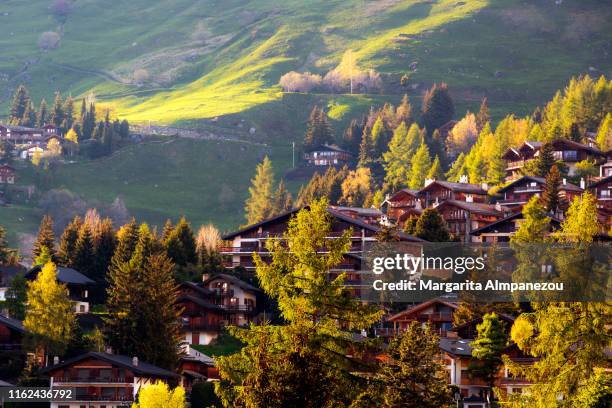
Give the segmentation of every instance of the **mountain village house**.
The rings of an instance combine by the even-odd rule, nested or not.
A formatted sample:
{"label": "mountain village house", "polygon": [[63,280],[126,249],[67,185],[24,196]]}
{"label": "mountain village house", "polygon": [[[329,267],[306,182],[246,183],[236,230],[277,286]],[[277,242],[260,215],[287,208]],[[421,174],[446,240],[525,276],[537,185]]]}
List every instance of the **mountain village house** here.
{"label": "mountain village house", "polygon": [[0,352],[9,351],[11,352],[21,350],[24,336],[26,332],[21,321],[7,317],[0,313]]}
{"label": "mountain village house", "polygon": [[218,336],[225,318],[225,309],[215,304],[214,305],[216,294],[215,292],[200,285],[190,282],[184,282],[179,285],[180,294],[177,300],[177,304],[181,306],[183,310],[181,316],[183,324],[182,331],[188,344],[209,344],[212,340]]}
{"label": "mountain village house", "polygon": [[84,406],[91,408],[130,408],[141,387],[160,381],[171,383],[176,383],[180,379],[177,374],[141,361],[136,357],[99,352],[89,352],[62,362],[56,358],[53,365],[42,369],[41,373],[50,377],[50,386],[74,388],[76,397],[72,400],[65,402],[52,402],[50,408],[80,408]]}
{"label": "mountain village house", "polygon": [[[61,267],[57,267],[57,281],[67,286],[69,298],[74,302],[75,309],[75,313],[80,314],[89,313],[89,293],[90,289],[95,283],[95,282],[79,272],[71,268]],[[36,266],[25,274],[26,279],[31,280],[35,280],[38,274],[42,270],[41,266]]]}
{"label": "mountain village house", "polygon": [[419,196],[422,198],[426,207],[434,206],[447,200],[451,200],[478,203],[483,203],[487,202],[489,198],[487,193],[488,187],[486,184],[473,184],[467,183],[467,177],[464,176],[460,182],[452,182],[436,180],[426,180],[425,185],[419,192]]}
{"label": "mountain village house", "polygon": [[304,159],[309,166],[342,166],[350,161],[352,156],[349,152],[334,145],[320,145],[307,150],[304,154]]}
{"label": "mountain village house", "polygon": [[501,219],[510,214],[510,210],[498,204],[490,204],[460,201],[456,200],[446,200],[439,205],[434,207],[446,222],[449,232],[455,237],[464,242],[473,242],[471,232]]}
{"label": "mountain village house", "polygon": [[13,184],[15,183],[16,173],[15,169],[11,166],[7,164],[0,164],[0,184]]}
{"label": "mountain village house", "polygon": [[211,277],[204,276],[203,285],[210,291],[214,293],[214,302],[224,313],[224,324],[243,326],[253,321],[257,311],[257,296],[263,292],[260,289],[229,274],[218,274]]}
{"label": "mountain village house", "polygon": [[452,329],[453,315],[454,310],[457,309],[457,304],[440,299],[433,299],[408,308],[407,309],[389,317],[386,321],[393,324],[393,332],[398,334],[406,330],[409,324],[413,322],[418,322],[422,324],[429,323],[441,337],[446,336],[446,333]]}

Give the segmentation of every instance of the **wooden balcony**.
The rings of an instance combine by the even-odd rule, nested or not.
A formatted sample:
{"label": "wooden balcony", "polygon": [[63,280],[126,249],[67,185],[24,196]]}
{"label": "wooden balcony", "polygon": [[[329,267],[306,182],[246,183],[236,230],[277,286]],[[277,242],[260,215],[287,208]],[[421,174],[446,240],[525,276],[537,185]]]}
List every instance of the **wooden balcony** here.
{"label": "wooden balcony", "polygon": [[66,377],[54,377],[53,379],[54,383],[76,383],[83,384],[81,383],[103,384],[107,383],[118,384],[133,384],[134,379],[131,377],[92,377],[82,378],[74,376],[70,376]]}

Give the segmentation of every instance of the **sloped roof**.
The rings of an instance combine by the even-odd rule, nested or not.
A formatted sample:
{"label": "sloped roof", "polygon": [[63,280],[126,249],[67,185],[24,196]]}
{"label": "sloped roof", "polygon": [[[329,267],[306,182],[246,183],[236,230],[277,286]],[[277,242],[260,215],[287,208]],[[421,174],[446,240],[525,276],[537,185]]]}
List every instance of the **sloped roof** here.
{"label": "sloped roof", "polygon": [[463,339],[439,338],[439,348],[444,351],[450,354],[458,356],[472,356],[472,350],[471,343],[474,341],[471,339]]}
{"label": "sloped roof", "polygon": [[447,206],[455,206],[470,212],[479,214],[488,215],[493,215],[498,216],[502,214],[496,207],[495,205],[482,203],[467,202],[456,200],[446,200],[434,208],[438,209]]}
{"label": "sloped roof", "polygon": [[379,209],[375,208],[354,207],[338,206],[331,206],[334,210],[339,211],[351,211],[363,216],[382,216],[383,214]]}
{"label": "sloped roof", "polygon": [[406,315],[411,315],[425,309],[434,304],[440,304],[456,309],[458,306],[454,303],[448,302],[439,298],[435,298],[419,304],[415,306],[411,307],[392,316],[387,319],[389,321],[393,321],[402,317]]}
{"label": "sloped roof", "polygon": [[341,148],[336,145],[329,145],[323,144],[325,145],[319,145],[306,149],[306,152],[323,151],[331,151],[345,153],[349,154],[351,153]]}
{"label": "sloped roof", "polygon": [[[470,233],[472,235],[477,235],[481,233],[486,232],[493,229],[498,226],[506,222],[511,221],[515,219],[519,219],[523,217],[522,211],[520,211],[515,213],[501,219],[488,224],[480,228],[475,230]],[[558,219],[549,215],[548,217],[551,219],[551,224],[556,225],[560,225],[561,221]]]}
{"label": "sloped roof", "polygon": [[539,184],[544,184],[545,182],[545,178],[541,177],[531,176],[526,175],[522,177],[513,181],[502,188],[498,190],[498,193],[504,193],[517,184],[519,184],[524,181],[531,181],[535,182]]}
{"label": "sloped roof", "polygon": [[0,314],[0,324],[3,324],[12,329],[16,331],[21,333],[25,333],[27,331],[26,330],[23,325],[22,321],[8,317],[4,316],[5,315]]}
{"label": "sloped roof", "polygon": [[417,190],[408,189],[406,188],[407,189],[402,189],[394,193],[389,197],[388,201],[394,201],[395,197],[403,193],[403,194],[407,194],[414,197],[418,197],[419,191]]}
{"label": "sloped roof", "polygon": [[145,362],[139,361],[137,366],[133,365],[133,358],[125,355],[118,355],[102,352],[89,352],[67,360],[56,365],[50,366],[45,368],[40,371],[42,373],[47,373],[53,370],[71,365],[80,361],[87,359],[97,359],[126,368],[137,374],[147,376],[171,378],[176,378],[179,376],[175,373],[167,370]]}
{"label": "sloped roof", "polygon": [[222,312],[225,309],[223,309],[217,305],[212,304],[200,298],[190,295],[183,295],[178,297],[176,302],[179,303],[186,301],[190,301],[206,309],[211,310]]}
{"label": "sloped roof", "polygon": [[599,186],[600,185],[607,183],[612,181],[612,175],[607,177],[606,177],[588,186],[588,189],[591,189]]}
{"label": "sloped roof", "polygon": [[210,277],[202,283],[207,284],[217,279],[222,279],[228,281],[233,284],[243,289],[257,292],[261,292],[261,289],[258,288],[244,281],[243,281],[236,277],[228,274],[221,273]]}
{"label": "sloped roof", "polygon": [[455,192],[460,192],[469,193],[473,194],[486,195],[487,193],[480,184],[463,183],[435,180],[423,188],[418,192],[421,193],[427,191],[432,188],[435,184],[451,190]]}
{"label": "sloped roof", "polygon": [[[62,283],[68,284],[91,285],[95,284],[95,282],[83,274],[71,268],[61,267],[57,267],[57,280]],[[36,279],[38,273],[42,270],[42,266],[38,265],[26,273],[26,278],[31,280]]]}
{"label": "sloped roof", "polygon": [[211,290],[196,283],[187,281],[186,281],[179,283],[179,287],[186,287],[193,290],[203,296],[209,296],[213,294]]}

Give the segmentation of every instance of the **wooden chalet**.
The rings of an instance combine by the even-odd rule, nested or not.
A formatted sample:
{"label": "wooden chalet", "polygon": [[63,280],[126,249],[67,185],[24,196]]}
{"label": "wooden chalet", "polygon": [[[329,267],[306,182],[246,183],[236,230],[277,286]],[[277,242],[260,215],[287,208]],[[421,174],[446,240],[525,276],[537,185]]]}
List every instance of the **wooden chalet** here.
{"label": "wooden chalet", "polygon": [[471,232],[503,218],[510,214],[510,210],[498,204],[489,204],[459,201],[455,200],[447,200],[435,207],[447,224],[449,232],[455,237],[464,242],[473,242],[478,241],[471,236]]}
{"label": "wooden chalet", "polygon": [[[226,235],[221,238],[231,243],[228,247],[221,247],[221,253],[226,256],[225,268],[243,267],[249,272],[255,272],[255,266],[252,256],[254,252],[265,260],[270,260],[270,255],[265,245],[268,240],[282,238],[283,234],[287,231],[289,220],[303,208],[299,208],[284,213],[277,216]],[[380,226],[365,222],[361,218],[350,216],[329,206],[328,211],[332,218],[332,227],[328,239],[337,239],[347,230],[351,229],[351,246],[343,261],[330,271],[330,276],[339,272],[347,272],[345,285],[349,287],[354,296],[360,296],[361,278],[361,257],[367,245],[377,241],[376,236],[380,230]],[[399,240],[410,242],[422,242],[422,239],[399,232]]]}
{"label": "wooden chalet", "polygon": [[422,202],[419,196],[418,190],[403,189],[391,195],[388,195],[382,205],[382,212],[386,215],[389,220],[392,220],[399,224],[401,220],[405,221],[409,216],[418,212],[419,216],[422,211]]}
{"label": "wooden chalet", "polygon": [[[505,243],[510,242],[510,238],[515,234],[524,218],[522,212],[520,211],[486,225],[471,232],[473,237],[472,241],[487,243]],[[555,217],[551,217],[551,231],[558,229],[560,225],[561,221]]]}
{"label": "wooden chalet", "polygon": [[9,351],[9,352],[21,350],[22,348],[23,339],[26,333],[23,323],[19,320],[8,317],[0,314],[0,352],[4,352]]}
{"label": "wooden chalet", "polygon": [[71,401],[51,402],[50,408],[79,408],[85,406],[92,408],[114,407],[119,408],[132,406],[141,387],[160,381],[168,383],[175,383],[179,381],[179,376],[175,373],[142,361],[135,357],[99,352],[89,352],[59,363],[57,357],[54,365],[42,369],[40,373],[50,378],[50,386],[74,388],[75,398]]}
{"label": "wooden chalet", "polygon": [[430,207],[448,200],[452,200],[479,203],[484,203],[488,201],[487,184],[474,184],[468,183],[464,177],[461,182],[452,182],[436,180],[428,180],[423,188],[419,191],[419,195],[423,200],[425,207]]}
{"label": "wooden chalet", "polygon": [[61,142],[62,136],[57,127],[53,125],[46,125],[41,128],[30,128],[28,127],[0,124],[0,141],[6,141],[10,142],[14,145],[46,145],[50,138],[58,138]]}
{"label": "wooden chalet", "polygon": [[326,145],[326,144],[307,149],[304,155],[304,159],[309,166],[315,166],[319,167],[324,166],[342,166],[350,161],[352,157],[351,153],[342,149],[335,145]]}
{"label": "wooden chalet", "polygon": [[179,295],[176,303],[182,308],[181,318],[183,324],[181,330],[187,344],[200,344],[204,345],[208,344],[219,335],[226,317],[225,310],[219,306],[215,304],[215,292],[197,284],[190,282],[182,282],[179,286]]}
{"label": "wooden chalet", "polygon": [[526,162],[535,159],[542,145],[542,142],[532,141],[526,141],[521,146],[514,148],[509,148],[501,158],[506,161],[506,180],[508,181],[520,178],[522,174],[522,169]]}
{"label": "wooden chalet", "polygon": [[7,164],[0,164],[0,184],[13,184],[15,183],[16,175],[16,169],[11,166]]}
{"label": "wooden chalet", "polygon": [[606,227],[606,232],[609,231],[612,226],[612,176],[608,176],[592,184],[587,189],[596,197],[598,209],[598,219]]}
{"label": "wooden chalet", "polygon": [[333,210],[338,212],[349,217],[360,220],[366,223],[374,225],[379,225],[384,214],[380,210],[376,208],[349,207],[340,206],[330,206]]}
{"label": "wooden chalet", "polygon": [[606,153],[607,158],[606,162],[602,163],[600,167],[600,171],[599,176],[600,179],[612,176],[612,150]]}
{"label": "wooden chalet", "polygon": [[[70,299],[75,303],[75,313],[89,313],[89,294],[91,289],[96,283],[81,273],[71,268],[63,267],[57,267],[57,280],[58,282],[66,285]],[[35,280],[42,269],[43,268],[39,265],[29,270],[24,277],[29,280]]]}
{"label": "wooden chalet", "polygon": [[214,304],[224,312],[224,324],[243,326],[253,322],[258,311],[257,306],[257,299],[262,292],[262,290],[230,274],[216,274],[212,276],[204,275],[203,286],[214,294]]}
{"label": "wooden chalet", "polygon": [[25,274],[27,268],[20,264],[12,265],[8,265],[0,264],[0,302],[6,300],[5,293],[15,275],[19,273]]}
{"label": "wooden chalet", "polygon": [[181,375],[181,385],[185,388],[187,392],[190,392],[194,383],[220,379],[217,367],[216,369],[214,359],[205,354],[198,351],[186,344],[183,348],[183,353],[181,356],[177,372]]}
{"label": "wooden chalet", "polygon": [[387,321],[393,324],[393,332],[398,334],[406,330],[408,326],[411,322],[430,323],[439,335],[443,337],[452,329],[453,313],[457,308],[457,304],[442,299],[436,298],[408,308],[407,309],[389,317]]}
{"label": "wooden chalet", "polygon": [[[503,199],[497,202],[514,211],[519,210],[534,196],[540,197],[543,192],[545,184],[545,178],[532,176],[524,176],[513,181],[498,191],[498,194],[503,194]],[[565,209],[570,202],[584,191],[584,187],[582,188],[570,183],[564,178],[562,183],[559,187],[559,194],[562,208]]]}

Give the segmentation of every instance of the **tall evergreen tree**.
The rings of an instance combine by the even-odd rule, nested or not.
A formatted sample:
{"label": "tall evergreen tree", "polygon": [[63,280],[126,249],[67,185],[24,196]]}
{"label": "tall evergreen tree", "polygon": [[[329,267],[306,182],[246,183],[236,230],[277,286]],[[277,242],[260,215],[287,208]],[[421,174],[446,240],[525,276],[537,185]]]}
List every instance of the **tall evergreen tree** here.
{"label": "tall evergreen tree", "polygon": [[357,120],[353,119],[348,126],[345,131],[343,135],[343,143],[342,141],[343,148],[350,152],[354,155],[358,155],[360,142],[361,142],[362,128]]}
{"label": "tall evergreen tree", "polygon": [[61,126],[64,132],[65,132],[72,128],[74,121],[74,100],[70,94],[66,99],[62,107],[64,116]]}
{"label": "tall evergreen tree", "polygon": [[411,161],[411,166],[408,183],[409,188],[414,189],[420,189],[423,187],[427,174],[431,167],[431,159],[427,145],[423,142],[419,148],[418,148]]}
{"label": "tall evergreen tree", "polygon": [[95,276],[95,256],[93,239],[93,235],[90,226],[86,223],[84,223],[79,230],[79,235],[75,245],[74,252],[73,268],[95,281],[100,282],[101,280],[99,276]]}
{"label": "tall evergreen tree", "polygon": [[167,219],[162,230],[161,236],[160,238],[162,242],[166,242],[166,241],[174,229],[174,225],[173,225],[171,220]]}
{"label": "tall evergreen tree", "polygon": [[426,208],[416,222],[415,231],[415,235],[418,237],[431,242],[446,242],[450,241],[450,237],[445,220],[441,216],[437,210],[433,208]]}
{"label": "tall evergreen tree", "polygon": [[6,237],[6,232],[4,228],[0,225],[0,265],[8,265],[12,257],[13,251],[9,248],[8,243]]}
{"label": "tall evergreen tree", "polygon": [[437,129],[448,122],[453,118],[455,111],[454,104],[449,92],[448,87],[445,83],[440,84],[434,84],[426,93],[423,99],[421,114],[422,120],[424,125],[430,134],[436,129]]}
{"label": "tall evergreen tree", "polygon": [[375,148],[371,138],[367,129],[365,127],[362,134],[361,142],[359,148],[359,154],[358,167],[362,167],[367,166],[373,162],[375,158]]}
{"label": "tall evergreen tree", "polygon": [[38,274],[36,280],[28,282],[26,315],[23,323],[27,334],[27,341],[32,344],[37,352],[49,355],[63,355],[69,342],[72,337],[75,326],[75,319],[72,303],[68,296],[68,292],[65,285],[57,282],[56,266],[52,263],[47,263]]}
{"label": "tall evergreen tree", "polygon": [[511,242],[519,244],[540,243],[546,241],[546,236],[550,230],[550,223],[551,219],[547,217],[545,208],[542,205],[538,197],[534,195],[522,209],[522,213],[524,218],[523,222],[519,224],[519,227],[515,234],[511,238]]}
{"label": "tall evergreen tree", "polygon": [[39,256],[41,252],[43,247],[47,248],[53,260],[55,257],[55,235],[53,231],[53,220],[50,215],[45,215],[42,219],[39,228],[37,236],[33,246],[33,259]]}
{"label": "tall evergreen tree", "polygon": [[434,161],[429,170],[426,177],[430,179],[442,180],[444,175],[439,157],[436,154]]}
{"label": "tall evergreen tree", "polygon": [[495,312],[484,314],[482,323],[477,326],[477,336],[472,345],[472,356],[479,361],[469,367],[471,372],[485,381],[489,387],[489,392],[491,392],[495,383],[499,369],[502,364],[501,355],[508,343],[504,327],[504,323]]}
{"label": "tall evergreen tree", "polygon": [[39,109],[38,109],[36,117],[36,126],[41,127],[48,123],[48,116],[49,114],[46,100],[43,98],[40,103]]}
{"label": "tall evergreen tree", "polygon": [[79,232],[83,223],[79,216],[75,216],[73,220],[66,227],[61,235],[58,254],[58,259],[59,265],[72,268],[74,267],[75,253],[76,244],[79,236]]}
{"label": "tall evergreen tree", "polygon": [[329,144],[333,142],[333,135],[331,127],[328,121],[327,114],[321,109],[315,106],[310,115],[308,122],[307,129],[304,139],[304,148],[307,149],[319,146],[325,144]]}
{"label": "tall evergreen tree", "polygon": [[106,218],[102,220],[94,238],[94,260],[94,276],[97,282],[105,286],[106,282],[105,277],[112,260],[117,242],[116,241],[116,235],[111,218]]}
{"label": "tall evergreen tree", "polygon": [[56,92],[54,102],[51,109],[49,120],[52,124],[59,128],[61,128],[63,122],[65,117],[63,107],[63,101],[60,92]]}
{"label": "tall evergreen tree", "polygon": [[596,140],[597,144],[602,151],[608,151],[612,150],[612,113],[608,112],[602,121],[600,125],[597,133]]}
{"label": "tall evergreen tree", "polygon": [[11,280],[9,285],[6,290],[5,295],[4,307],[7,310],[9,317],[19,320],[23,320],[25,317],[25,311],[27,299],[27,281],[23,273],[17,273]]}
{"label": "tall evergreen tree", "polygon": [[168,255],[172,262],[180,266],[186,266],[189,264],[195,264],[197,259],[196,256],[196,246],[195,239],[192,228],[185,218],[182,217],[177,224],[164,243]]}
{"label": "tall evergreen tree", "polygon": [[277,215],[283,213],[292,209],[293,205],[293,199],[291,193],[287,189],[285,185],[284,180],[281,180],[278,185],[273,197],[273,215]]}
{"label": "tall evergreen tree", "polygon": [[559,208],[560,203],[559,194],[559,190],[561,183],[561,176],[559,171],[557,167],[553,165],[546,177],[543,191],[542,196],[542,201],[545,209],[550,212],[555,213]]}
{"label": "tall evergreen tree", "polygon": [[555,163],[554,153],[554,149],[551,143],[544,143],[541,148],[539,157],[536,161],[536,175],[540,177],[545,177],[554,165]]}
{"label": "tall evergreen tree", "polygon": [[121,227],[117,233],[117,243],[113,257],[111,261],[111,264],[116,266],[129,261],[132,257],[136,247],[139,238],[137,225],[135,220],[133,217],[130,222]]}
{"label": "tall evergreen tree", "polygon": [[27,105],[23,117],[20,122],[19,125],[28,127],[32,127],[36,126],[36,111],[32,101],[30,101]]}
{"label": "tall evergreen tree", "polygon": [[384,167],[385,171],[385,181],[392,189],[396,189],[401,186],[406,185],[409,179],[410,162],[418,146],[418,134],[419,132],[417,124],[413,124],[410,129],[410,135],[403,121],[394,131],[392,139],[388,146],[388,151],[383,154]]}
{"label": "tall evergreen tree", "polygon": [[24,114],[31,103],[31,99],[27,88],[23,85],[19,85],[14,94],[13,99],[11,103],[9,115],[9,123],[15,125],[19,125],[23,122]]}
{"label": "tall evergreen tree", "polygon": [[271,160],[266,156],[263,161],[256,167],[256,175],[251,181],[251,187],[249,187],[249,197],[246,201],[245,208],[245,215],[248,226],[261,221],[269,217],[273,209],[272,205],[273,195],[274,175]]}
{"label": "tall evergreen tree", "polygon": [[476,116],[476,121],[478,132],[481,132],[484,127],[487,123],[490,123],[490,117],[488,105],[486,96],[482,100],[478,114]]}

